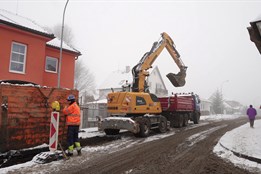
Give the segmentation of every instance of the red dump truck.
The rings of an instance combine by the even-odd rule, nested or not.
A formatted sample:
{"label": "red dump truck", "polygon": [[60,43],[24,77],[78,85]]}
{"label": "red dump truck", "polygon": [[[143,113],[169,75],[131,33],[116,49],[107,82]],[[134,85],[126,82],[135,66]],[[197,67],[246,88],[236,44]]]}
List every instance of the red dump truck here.
{"label": "red dump truck", "polygon": [[200,115],[200,104],[199,106],[200,101],[199,96],[195,94],[191,93],[188,94],[176,94],[169,97],[163,97],[159,98],[159,100],[161,104],[162,112],[161,116],[162,115],[167,118],[168,121],[170,121],[170,126],[173,127],[178,127],[187,126],[189,120],[194,122],[194,124],[198,124],[199,123]]}

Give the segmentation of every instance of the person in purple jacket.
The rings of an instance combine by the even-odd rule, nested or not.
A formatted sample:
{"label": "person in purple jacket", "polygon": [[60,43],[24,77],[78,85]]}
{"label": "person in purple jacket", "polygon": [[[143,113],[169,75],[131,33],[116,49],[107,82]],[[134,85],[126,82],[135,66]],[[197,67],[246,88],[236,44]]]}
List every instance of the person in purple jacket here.
{"label": "person in purple jacket", "polygon": [[257,113],[255,107],[254,109],[252,105],[251,104],[247,110],[247,114],[249,119],[251,129],[252,127],[253,129],[254,125],[255,117]]}

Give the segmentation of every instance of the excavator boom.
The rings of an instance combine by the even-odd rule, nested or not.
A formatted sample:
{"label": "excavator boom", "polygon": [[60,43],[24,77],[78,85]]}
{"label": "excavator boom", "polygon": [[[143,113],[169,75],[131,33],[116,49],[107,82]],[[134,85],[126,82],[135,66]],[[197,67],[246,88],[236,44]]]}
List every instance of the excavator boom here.
{"label": "excavator boom", "polygon": [[133,67],[132,71],[133,75],[133,82],[132,91],[135,92],[146,92],[148,87],[145,79],[149,74],[147,70],[152,67],[153,63],[165,47],[181,71],[176,74],[172,73],[167,74],[167,77],[170,81],[175,87],[181,87],[185,85],[185,80],[187,67],[184,64],[180,58],[180,55],[176,49],[173,41],[167,33],[163,32],[161,35],[161,40],[158,42],[154,42],[154,43],[150,51],[144,54],[144,55],[137,65]]}

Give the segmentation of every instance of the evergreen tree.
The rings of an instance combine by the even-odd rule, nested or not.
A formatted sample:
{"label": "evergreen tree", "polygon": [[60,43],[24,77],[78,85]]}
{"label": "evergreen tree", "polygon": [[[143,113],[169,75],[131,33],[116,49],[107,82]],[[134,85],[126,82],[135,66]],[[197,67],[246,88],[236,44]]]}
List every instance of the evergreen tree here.
{"label": "evergreen tree", "polygon": [[212,95],[211,99],[212,103],[212,108],[215,114],[223,114],[224,107],[223,102],[223,97],[220,91],[219,90],[215,90],[217,91]]}

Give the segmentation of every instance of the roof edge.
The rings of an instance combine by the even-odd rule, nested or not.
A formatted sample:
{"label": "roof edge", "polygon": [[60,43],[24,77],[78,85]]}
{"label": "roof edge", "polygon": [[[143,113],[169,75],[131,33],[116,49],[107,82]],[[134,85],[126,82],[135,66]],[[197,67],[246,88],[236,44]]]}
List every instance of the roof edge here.
{"label": "roof edge", "polygon": [[[74,48],[72,48],[76,51],[69,50],[65,48],[61,49],[64,50],[68,52],[76,54],[77,56],[81,56],[82,55],[80,51],[79,51]],[[47,43],[46,42],[46,46],[56,49],[60,49],[60,47],[54,46]]]}
{"label": "roof edge", "polygon": [[5,24],[9,26],[13,27],[26,31],[36,34],[49,38],[53,39],[55,38],[54,34],[50,34],[42,32],[32,29],[16,24],[3,20],[0,19],[0,24]]}

